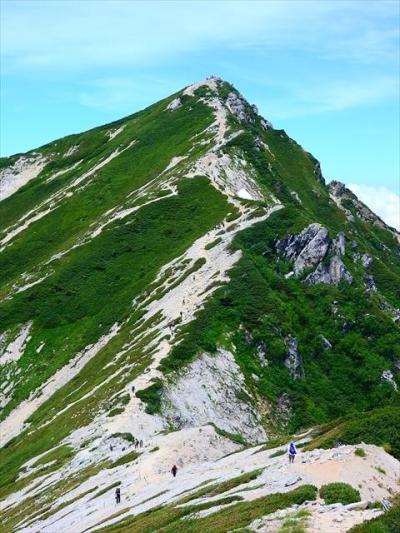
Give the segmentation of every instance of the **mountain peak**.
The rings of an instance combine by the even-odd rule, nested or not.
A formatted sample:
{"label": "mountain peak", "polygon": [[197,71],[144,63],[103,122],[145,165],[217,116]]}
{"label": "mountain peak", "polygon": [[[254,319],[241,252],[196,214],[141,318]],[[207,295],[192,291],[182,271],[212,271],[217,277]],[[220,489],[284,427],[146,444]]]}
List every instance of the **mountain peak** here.
{"label": "mountain peak", "polygon": [[[392,432],[399,396],[398,316],[400,259],[392,233],[372,216],[341,183],[325,184],[318,161],[282,131],[272,128],[231,84],[212,75],[131,116],[98,128],[57,140],[28,153],[1,160],[0,173],[0,273],[0,482],[3,531],[93,531],[110,526],[117,531],[171,530],[190,512],[189,530],[215,529],[214,517],[231,529],[247,527],[256,516],[220,508],[221,498],[206,501],[212,512],[198,519],[194,499],[220,494],[247,483],[243,496],[253,501],[228,504],[253,506],[255,498],[267,498],[297,483],[292,502],[315,497],[315,489],[302,486],[308,477],[295,474],[280,449],[268,450],[272,440],[305,442],[314,435],[295,438],[295,434],[329,421],[328,444],[334,418],[346,416],[346,424],[358,423],[361,411],[383,408],[384,413],[363,415],[366,430],[339,430],[334,439],[350,439],[347,456],[359,469],[361,459],[353,453],[359,442],[388,443],[398,453],[398,436]],[[365,498],[380,499],[385,492],[370,493],[376,469],[361,475],[359,488]],[[396,459],[381,455],[388,461],[386,481],[395,488]],[[117,487],[122,510],[118,513],[111,499]],[[301,451],[303,461],[315,461],[314,452]],[[242,522],[223,519],[217,518],[227,512]],[[214,486],[204,486],[217,470]],[[378,439],[369,431],[380,427]],[[338,455],[326,452],[327,462]]]}

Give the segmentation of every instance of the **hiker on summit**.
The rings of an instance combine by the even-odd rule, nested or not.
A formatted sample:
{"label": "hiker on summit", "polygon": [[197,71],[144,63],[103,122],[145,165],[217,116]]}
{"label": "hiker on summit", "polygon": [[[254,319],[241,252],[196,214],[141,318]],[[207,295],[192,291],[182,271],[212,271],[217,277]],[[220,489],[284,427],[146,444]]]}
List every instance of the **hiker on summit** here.
{"label": "hiker on summit", "polygon": [[294,460],[297,453],[297,449],[293,441],[289,444],[288,451],[289,459],[289,463],[294,463]]}
{"label": "hiker on summit", "polygon": [[172,470],[171,468],[171,472],[174,478],[176,477],[177,471],[178,469],[176,465],[173,465]]}

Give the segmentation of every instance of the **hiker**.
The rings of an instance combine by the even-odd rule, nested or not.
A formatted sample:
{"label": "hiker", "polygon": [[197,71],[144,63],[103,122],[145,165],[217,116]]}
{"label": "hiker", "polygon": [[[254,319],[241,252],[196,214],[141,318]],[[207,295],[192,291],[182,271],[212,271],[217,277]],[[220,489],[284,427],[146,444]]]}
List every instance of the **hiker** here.
{"label": "hiker", "polygon": [[176,477],[177,471],[178,469],[176,465],[173,465],[172,470],[171,468],[171,472],[174,478]]}
{"label": "hiker", "polygon": [[120,504],[121,498],[120,488],[116,488],[115,493],[115,497],[117,505],[119,502]]}
{"label": "hiker", "polygon": [[140,447],[143,447],[143,441],[141,438],[140,443]]}
{"label": "hiker", "polygon": [[294,443],[295,442],[291,442],[288,448],[289,462],[290,463],[294,463],[295,456],[297,453],[297,449]]}
{"label": "hiker", "polygon": [[135,439],[135,448],[138,448],[139,444],[139,440],[137,439]]}

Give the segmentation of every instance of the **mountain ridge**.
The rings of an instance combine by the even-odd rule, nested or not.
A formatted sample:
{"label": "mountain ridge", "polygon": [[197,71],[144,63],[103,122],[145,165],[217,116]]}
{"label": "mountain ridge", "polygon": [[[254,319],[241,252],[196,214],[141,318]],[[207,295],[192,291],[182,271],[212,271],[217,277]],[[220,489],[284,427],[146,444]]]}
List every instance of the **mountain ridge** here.
{"label": "mountain ridge", "polygon": [[[147,470],[157,479],[158,463],[152,466],[151,455],[165,432],[190,465],[205,461],[208,448],[215,446],[215,460],[243,446],[254,445],[340,417],[379,407],[400,406],[397,384],[400,367],[398,336],[400,269],[397,234],[337,182],[326,187],[319,162],[281,130],[276,130],[230,84],[212,76],[126,118],[85,132],[49,143],[25,156],[13,156],[1,164],[0,188],[8,196],[1,202],[0,261],[3,277],[0,293],[0,384],[3,479],[0,490],[12,512],[6,523],[10,530],[34,530],[38,497],[46,499],[53,515],[76,483],[93,491],[98,479],[116,482],[122,467],[118,463],[134,438],[144,441],[145,450],[132,450],[127,461],[137,466],[136,482],[141,484]],[[105,518],[95,502],[89,506],[98,522]],[[205,451],[198,450],[203,431]],[[56,487],[55,494],[48,495],[46,487]],[[187,455],[184,444],[195,451]]]}

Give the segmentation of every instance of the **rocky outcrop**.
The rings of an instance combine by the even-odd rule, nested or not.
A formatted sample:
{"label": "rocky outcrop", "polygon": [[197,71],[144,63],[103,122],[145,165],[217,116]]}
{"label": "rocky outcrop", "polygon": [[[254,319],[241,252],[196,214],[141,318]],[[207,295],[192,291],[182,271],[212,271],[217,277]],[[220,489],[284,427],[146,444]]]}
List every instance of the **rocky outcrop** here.
{"label": "rocky outcrop", "polygon": [[393,387],[393,388],[396,392],[398,389],[398,387],[396,382],[394,379],[393,373],[388,369],[387,369],[382,372],[381,379],[386,382]]}
{"label": "rocky outcrop", "polygon": [[327,339],[323,336],[321,336],[322,346],[325,352],[326,351],[330,351],[328,350],[332,349],[332,345],[328,339]]}
{"label": "rocky outcrop", "polygon": [[325,180],[322,174],[320,163],[318,160],[315,160],[314,169],[314,174],[317,180],[323,184],[325,185]]}
{"label": "rocky outcrop", "polygon": [[328,230],[320,224],[311,224],[304,229],[299,235],[291,235],[284,239],[278,241],[276,245],[277,252],[289,259],[294,261],[294,270],[297,275],[302,273],[304,269],[317,266],[325,256],[328,250],[330,244],[330,240],[328,236]]}
{"label": "rocky outcrop", "polygon": [[354,221],[354,215],[364,222],[381,227],[382,228],[391,231],[394,236],[400,241],[400,234],[393,228],[391,228],[385,224],[385,222],[372,211],[365,204],[359,200],[357,196],[342,183],[338,181],[333,181],[328,184],[328,189],[331,197],[340,208],[345,212],[346,216],[349,221]]}
{"label": "rocky outcrop", "polygon": [[352,283],[352,277],[345,266],[341,258],[345,253],[345,237],[343,233],[339,233],[334,240],[330,239],[327,228],[317,223],[305,227],[299,235],[290,235],[286,238],[279,240],[276,244],[277,252],[293,262],[294,266],[294,273],[299,277],[306,269],[315,268],[314,271],[306,276],[305,281],[311,284],[332,284],[336,285],[342,281]]}
{"label": "rocky outcrop", "polygon": [[274,415],[277,423],[283,426],[287,425],[293,413],[292,403],[288,394],[283,392],[278,398],[276,404],[275,411]]}
{"label": "rocky outcrop", "polygon": [[318,266],[315,271],[308,275],[305,279],[306,282],[310,284],[323,284],[336,285],[341,282],[344,281],[348,283],[352,283],[353,278],[346,268],[341,258],[336,255],[330,259],[329,264],[321,263]]}
{"label": "rocky outcrop", "polygon": [[166,109],[172,111],[177,109],[182,106],[182,102],[180,98],[178,97],[174,99],[168,104]]}
{"label": "rocky outcrop", "polygon": [[273,127],[272,123],[268,121],[265,119],[261,119],[260,124],[261,124],[261,128],[265,131],[269,130],[267,129],[272,129]]}
{"label": "rocky outcrop", "polygon": [[231,91],[228,95],[225,103],[231,113],[241,122],[247,124],[254,123],[254,110],[248,105],[246,101],[235,92]]}
{"label": "rocky outcrop", "polygon": [[267,348],[265,342],[261,341],[256,343],[256,352],[259,360],[262,367],[264,367],[268,366],[267,352]]}
{"label": "rocky outcrop", "polygon": [[244,386],[244,377],[231,352],[221,348],[215,355],[204,354],[197,358],[180,376],[174,383],[167,385],[163,393],[162,404],[163,414],[173,427],[179,429],[189,427],[194,427],[212,423],[221,429],[231,433],[240,433],[247,441],[255,443],[266,440],[266,435],[261,425],[259,414],[251,405],[242,399]]}
{"label": "rocky outcrop", "polygon": [[371,256],[367,254],[363,254],[360,259],[362,264],[364,268],[368,269],[371,266],[372,262],[372,258]]}
{"label": "rocky outcrop", "polygon": [[287,349],[287,356],[284,362],[285,365],[289,370],[290,375],[292,379],[305,379],[305,374],[303,366],[303,362],[302,357],[298,350],[298,343],[297,338],[293,337],[288,337],[285,342]]}
{"label": "rocky outcrop", "polygon": [[372,274],[369,274],[364,277],[364,282],[366,286],[368,291],[373,291],[373,292],[377,291],[377,290],[374,279]]}

